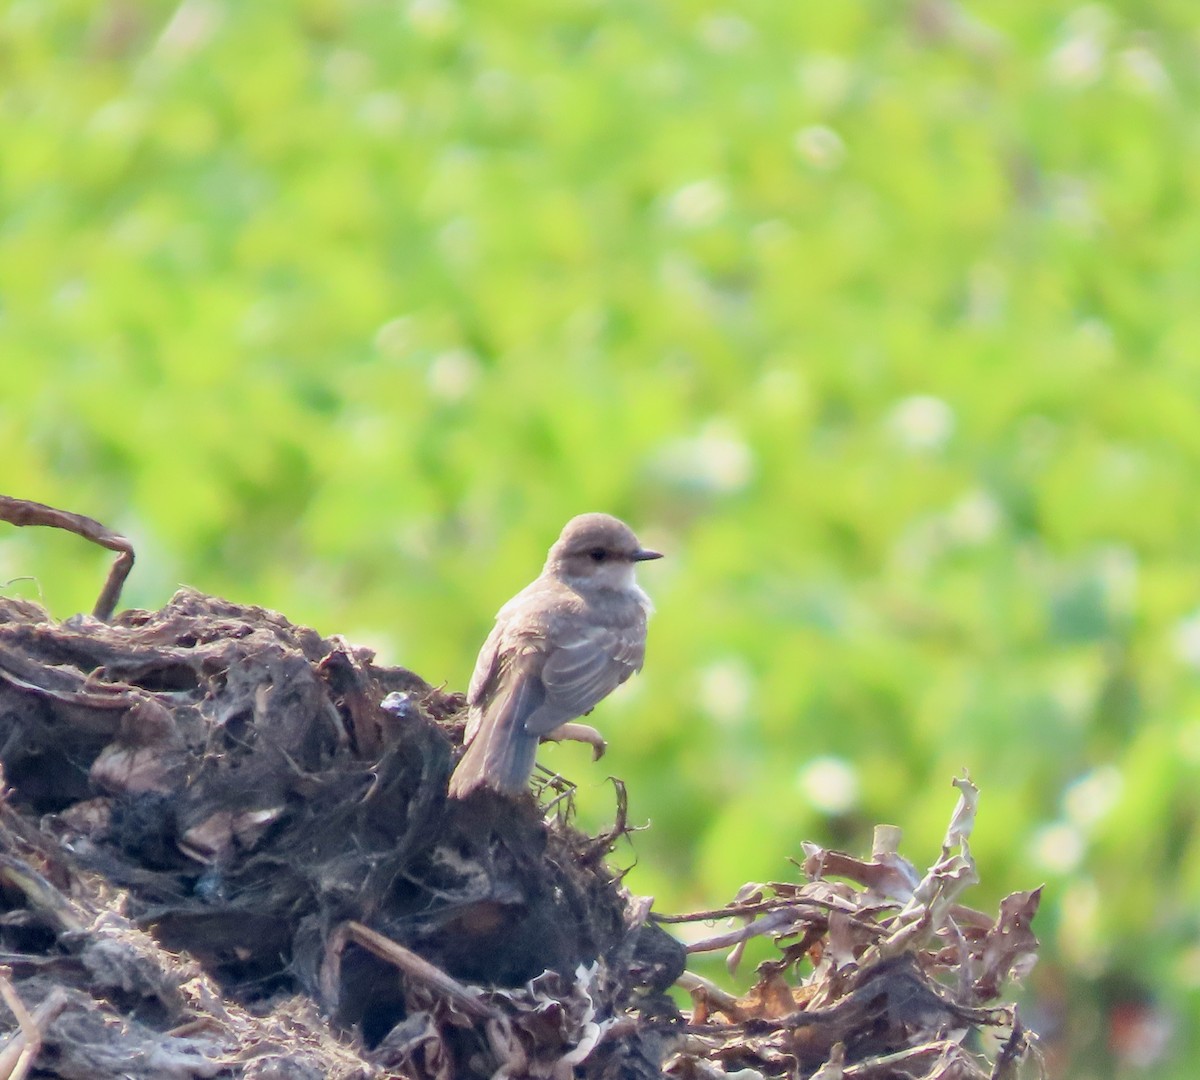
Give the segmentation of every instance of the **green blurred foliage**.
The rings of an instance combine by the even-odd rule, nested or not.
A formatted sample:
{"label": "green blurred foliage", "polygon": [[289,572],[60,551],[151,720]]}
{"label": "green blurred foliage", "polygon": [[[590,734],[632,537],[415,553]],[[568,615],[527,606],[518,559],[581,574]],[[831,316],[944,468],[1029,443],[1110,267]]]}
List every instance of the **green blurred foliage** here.
{"label": "green blurred foliage", "polygon": [[[579,747],[547,748],[543,760],[579,780],[582,818],[597,825],[613,812],[608,771],[629,781],[632,819],[654,824],[634,839],[629,883],[667,908],[711,906],[747,880],[784,877],[806,837],[863,851],[878,820],[903,825],[909,854],[932,859],[954,797],[948,780],[965,765],[983,789],[977,903],[1047,880],[1031,1009],[1061,1075],[1191,1077],[1200,1047],[1200,589],[1195,545],[1200,518],[1200,139],[1200,34],[1192,5],[1173,0],[1079,7],[1050,0],[961,9],[945,0],[767,3],[316,0],[296,2],[11,0],[0,7],[0,481],[5,492],[92,514],[133,537],[140,555],[125,601],[156,607],[183,581],[376,646],[384,659],[461,688],[496,607],[534,574],[564,519],[586,508],[614,511],[671,556],[641,573],[657,604],[646,673],[596,712],[612,748],[600,767]],[[0,529],[0,576],[62,616],[91,606],[107,559],[69,536]]]}

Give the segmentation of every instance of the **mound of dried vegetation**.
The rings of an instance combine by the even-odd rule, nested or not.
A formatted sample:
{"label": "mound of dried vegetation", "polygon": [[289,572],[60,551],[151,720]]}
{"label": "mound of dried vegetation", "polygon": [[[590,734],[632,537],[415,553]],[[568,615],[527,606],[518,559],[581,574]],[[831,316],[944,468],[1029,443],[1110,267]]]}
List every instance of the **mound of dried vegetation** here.
{"label": "mound of dried vegetation", "polygon": [[[14,523],[65,526],[122,553],[96,613],[57,623],[31,602],[0,598],[0,992],[7,1015],[0,1079],[30,1075],[76,1079],[213,1077],[612,1078],[804,1077],[873,1079],[1014,1077],[1031,1044],[1002,991],[1034,961],[1037,891],[1009,896],[994,917],[961,906],[959,894],[977,878],[968,847],[977,793],[965,777],[941,855],[924,875],[898,854],[895,830],[878,829],[875,853],[866,861],[808,844],[799,882],[748,886],[725,908],[668,916],[627,891],[605,860],[627,830],[622,815],[605,835],[586,837],[565,819],[561,782],[519,801],[478,793],[462,803],[446,800],[446,784],[462,733],[462,698],[274,613],[183,590],[159,611],[111,613],[133,552],[94,521],[0,498],[0,516]],[[776,945],[746,996],[735,997],[686,969],[689,954],[730,949],[732,962],[755,935]],[[682,922],[712,924],[712,935],[685,948],[667,929]]]}

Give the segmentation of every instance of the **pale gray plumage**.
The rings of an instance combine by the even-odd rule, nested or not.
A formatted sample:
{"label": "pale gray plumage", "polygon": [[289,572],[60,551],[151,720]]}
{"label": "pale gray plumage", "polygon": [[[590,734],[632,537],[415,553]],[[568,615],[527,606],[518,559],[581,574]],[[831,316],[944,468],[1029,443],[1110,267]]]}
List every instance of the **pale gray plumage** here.
{"label": "pale gray plumage", "polygon": [[590,513],[571,519],[551,548],[541,575],[500,609],[495,624],[479,654],[468,691],[469,716],[465,736],[466,751],[450,779],[450,796],[460,798],[481,786],[512,794],[524,790],[534,767],[538,742],[590,710],[642,666],[650,601],[635,581],[634,564],[661,556],[643,548],[630,528],[609,514]]}

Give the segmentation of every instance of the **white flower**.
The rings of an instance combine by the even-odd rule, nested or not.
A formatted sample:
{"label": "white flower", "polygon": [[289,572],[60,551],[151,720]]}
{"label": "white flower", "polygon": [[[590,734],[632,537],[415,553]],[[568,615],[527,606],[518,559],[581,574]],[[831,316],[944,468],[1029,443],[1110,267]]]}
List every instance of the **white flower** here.
{"label": "white flower", "polygon": [[1190,667],[1200,669],[1200,610],[1178,621],[1173,635],[1175,652],[1178,658]]}
{"label": "white flower", "polygon": [[1075,780],[1065,791],[1062,800],[1066,817],[1078,828],[1085,830],[1094,826],[1110,812],[1119,800],[1123,787],[1123,778],[1119,769],[1112,764],[1099,767]]}
{"label": "white flower", "polygon": [[368,94],[362,99],[356,111],[356,115],[363,128],[377,135],[393,135],[402,129],[408,116],[408,110],[404,99],[396,93],[380,91]]}
{"label": "white flower", "polygon": [[408,23],[419,33],[430,38],[438,38],[446,35],[456,26],[459,14],[456,5],[450,0],[411,0],[407,8]]}
{"label": "white flower", "polygon": [[411,317],[399,316],[388,321],[378,328],[373,339],[374,347],[382,354],[392,359],[402,359],[415,344],[415,322]]}
{"label": "white flower", "polygon": [[793,144],[795,151],[804,162],[812,167],[821,171],[833,171],[842,164],[846,156],[845,143],[839,134],[831,128],[823,125],[812,125],[799,130],[794,137]]}
{"label": "white flower", "polygon": [[946,514],[946,528],[950,538],[960,544],[967,545],[982,544],[994,536],[1002,520],[1001,506],[991,494],[983,490],[976,490],[967,494],[951,507]]}
{"label": "white flower", "polygon": [[728,205],[728,195],[724,187],[719,181],[710,178],[696,181],[681,187],[671,195],[667,202],[666,209],[668,217],[677,224],[689,228],[702,228],[712,225],[722,217]]}
{"label": "white flower", "polygon": [[713,720],[724,726],[734,726],[743,722],[748,712],[753,690],[753,677],[746,663],[736,656],[715,661],[701,671],[698,682],[697,695],[700,706]]}
{"label": "white flower", "polygon": [[755,463],[752,451],[733,426],[723,420],[714,420],[705,425],[696,437],[678,439],[666,444],[658,456],[657,467],[666,478],[679,485],[724,494],[735,492],[745,487],[753,476]]}
{"label": "white flower", "polygon": [[1080,865],[1084,854],[1084,842],[1079,830],[1075,825],[1065,822],[1056,822],[1043,827],[1034,835],[1032,843],[1032,854],[1035,861],[1042,867],[1051,872],[1064,875],[1072,872]]}
{"label": "white flower", "polygon": [[1111,610],[1123,614],[1130,613],[1135,605],[1138,586],[1139,565],[1136,553],[1128,547],[1114,544],[1106,547],[1099,553],[1097,566],[1099,575],[1104,587],[1106,601]]}
{"label": "white flower", "polygon": [[816,809],[827,814],[840,814],[852,809],[858,802],[860,785],[857,772],[853,764],[838,756],[822,756],[809,761],[800,771],[797,780],[798,789]]}
{"label": "white flower", "polygon": [[1081,88],[1093,84],[1101,75],[1113,26],[1113,17],[1107,9],[1095,3],[1078,9],[1067,20],[1062,40],[1048,58],[1048,66],[1051,77],[1060,84],[1074,88]]}
{"label": "white flower", "polygon": [[1137,89],[1144,93],[1160,96],[1169,92],[1171,88],[1170,78],[1160,58],[1149,47],[1137,46],[1123,50],[1119,56],[1119,60],[1121,71]]}
{"label": "white flower", "polygon": [[1190,765],[1200,764],[1200,719],[1191,719],[1182,725],[1177,736],[1177,744],[1182,758]]}
{"label": "white flower", "polygon": [[477,232],[475,224],[468,216],[460,215],[450,220],[437,231],[435,242],[439,253],[448,264],[461,266],[472,264],[476,259],[478,253]]}
{"label": "white flower", "polygon": [[952,435],[955,425],[954,412],[944,400],[930,395],[913,395],[900,400],[891,410],[887,419],[887,427],[906,449],[917,451],[933,451],[941,449]]}
{"label": "white flower", "polygon": [[467,396],[477,380],[480,368],[478,361],[472,353],[464,349],[452,349],[434,357],[428,369],[426,379],[431,395],[440,400],[450,403],[458,402]]}
{"label": "white flower", "polygon": [[808,101],[823,108],[832,108],[842,103],[849,94],[855,71],[849,61],[834,55],[813,55],[802,60],[797,68],[797,76],[803,96]]}
{"label": "white flower", "polygon": [[699,26],[699,36],[704,43],[715,52],[726,53],[736,52],[752,41],[755,35],[753,27],[740,16],[726,13],[712,15],[702,20]]}

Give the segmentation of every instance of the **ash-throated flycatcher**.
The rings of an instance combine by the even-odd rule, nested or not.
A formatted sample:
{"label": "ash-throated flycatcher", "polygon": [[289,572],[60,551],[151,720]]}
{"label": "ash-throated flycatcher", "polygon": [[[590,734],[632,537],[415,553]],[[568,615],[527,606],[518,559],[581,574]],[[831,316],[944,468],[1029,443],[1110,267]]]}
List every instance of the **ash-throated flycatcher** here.
{"label": "ash-throated flycatcher", "polygon": [[593,743],[599,757],[604,742],[593,728],[572,723],[643,666],[647,617],[653,606],[634,578],[635,563],[662,557],[660,553],[642,548],[630,527],[608,514],[588,513],[570,520],[551,549],[540,576],[500,609],[493,629],[480,651],[468,691],[469,716],[464,739],[466,750],[450,779],[449,794],[459,799],[480,786],[511,794],[525,790],[534,767],[537,745],[542,738],[573,738]]}

